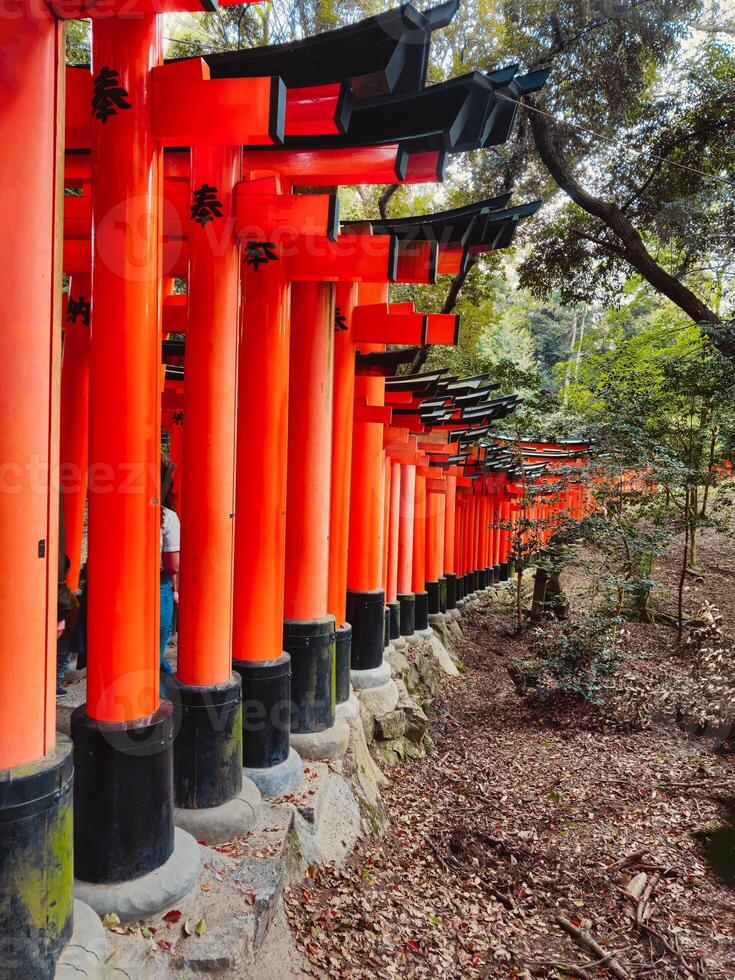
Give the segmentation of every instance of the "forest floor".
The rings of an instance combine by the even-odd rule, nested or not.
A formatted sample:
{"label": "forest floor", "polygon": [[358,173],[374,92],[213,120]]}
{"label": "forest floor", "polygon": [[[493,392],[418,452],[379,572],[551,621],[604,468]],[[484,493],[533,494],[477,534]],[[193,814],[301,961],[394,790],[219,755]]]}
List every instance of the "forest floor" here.
{"label": "forest floor", "polygon": [[[286,895],[289,918],[315,977],[562,978],[566,977],[735,978],[735,760],[716,740],[693,736],[673,724],[660,723],[644,730],[627,729],[577,701],[545,702],[518,693],[507,670],[513,657],[528,655],[528,634],[514,635],[511,610],[494,603],[465,619],[466,639],[458,652],[466,668],[460,678],[446,684],[431,723],[436,752],[424,761],[389,770],[385,800],[391,821],[382,839],[362,839],[345,870],[312,868],[308,881]],[[703,537],[699,558],[704,580],[687,582],[686,607],[693,612],[705,597],[720,606],[728,633],[735,631],[735,542],[712,533]],[[679,669],[675,628],[657,624],[632,626],[628,640],[633,657],[664,671]],[[580,554],[564,581],[574,608],[588,608],[595,572],[594,556]],[[675,610],[676,547],[663,563],[658,606]],[[601,948],[595,953],[579,936],[594,940]]]}

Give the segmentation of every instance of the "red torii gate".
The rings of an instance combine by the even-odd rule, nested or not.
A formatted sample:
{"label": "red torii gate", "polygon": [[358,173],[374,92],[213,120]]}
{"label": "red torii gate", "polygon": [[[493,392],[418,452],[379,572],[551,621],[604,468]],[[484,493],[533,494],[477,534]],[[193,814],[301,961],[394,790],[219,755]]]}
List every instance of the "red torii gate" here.
{"label": "red torii gate", "polygon": [[[77,276],[91,273],[95,321],[90,355],[91,403],[90,463],[109,469],[113,483],[107,501],[90,498],[90,578],[97,582],[90,590],[89,705],[73,717],[77,762],[78,840],[87,846],[77,862],[77,873],[88,881],[113,884],[122,879],[164,869],[174,847],[172,800],[166,787],[171,761],[171,706],[159,701],[156,660],[146,645],[157,619],[154,556],[157,552],[158,474],[158,396],[160,388],[160,290],[161,252],[165,252],[166,271],[174,273],[184,251],[181,236],[160,244],[166,231],[159,194],[164,170],[163,146],[184,141],[195,147],[190,175],[205,174],[202,186],[217,187],[205,178],[212,171],[222,175],[225,196],[233,185],[227,175],[240,166],[239,153],[230,150],[240,139],[238,126],[260,115],[256,107],[250,115],[235,112],[213,132],[206,128],[202,114],[204,94],[201,85],[214,86],[200,65],[160,66],[160,35],[155,15],[163,9],[200,9],[206,5],[184,2],[126,3],[125,10],[140,15],[133,22],[106,20],[118,5],[57,1],[52,7],[59,16],[96,16],[93,35],[94,178],[91,185],[94,257],[82,234],[70,239],[69,268]],[[43,723],[27,742],[12,736],[3,764],[13,767],[39,758],[39,749],[50,752],[54,726],[47,721],[53,702],[46,685],[51,660],[53,613],[51,596],[55,510],[47,490],[41,513],[28,507],[26,518],[44,518],[46,535],[37,539],[45,582],[43,608],[34,600],[29,631],[43,624],[43,657],[34,662],[34,680],[43,675],[42,699],[36,684],[24,706],[35,710],[43,704]],[[266,296],[257,297],[251,285],[245,296],[251,323],[265,322],[277,336],[257,347],[258,338],[249,338],[248,351],[263,357],[273,352],[276,388],[283,389],[284,357],[283,335],[286,331],[288,281],[310,278],[314,264],[302,252],[289,261],[289,271],[275,273],[270,259],[259,272],[258,253],[251,253],[250,275],[274,273]],[[37,58],[38,73],[33,78],[45,99],[56,86],[58,28],[52,17],[36,38],[28,16],[23,18],[20,35],[23,44],[9,48],[13,78]],[[188,653],[182,646],[182,688],[216,688],[229,681],[229,667],[219,646],[194,645]],[[273,184],[241,189],[250,204],[262,208],[259,227],[268,231],[295,207],[301,219],[307,213],[321,239],[330,225],[329,215],[308,213],[315,200],[301,211]],[[12,186],[40,192],[33,209],[43,223],[42,205],[55,203],[42,181],[59,168],[47,150],[55,150],[53,115],[43,114],[43,151],[39,162]],[[68,751],[25,780],[16,778],[8,796],[12,804],[28,802],[22,793],[43,791],[54,781],[69,785]],[[50,411],[40,435],[43,458],[53,465],[54,410],[51,385],[56,330],[45,363],[33,362],[49,395]],[[22,161],[28,158],[29,127],[22,113],[37,106],[24,87],[19,97],[16,91],[4,121],[19,126],[17,145]],[[56,903],[56,921],[41,952],[46,972],[50,967],[69,924],[65,901]],[[221,358],[216,374],[227,374],[231,338],[224,318],[209,324]],[[231,309],[233,243],[241,236],[235,231],[223,251],[221,298]],[[307,96],[299,95],[289,102],[296,108],[290,134],[312,133]],[[407,249],[399,258],[398,278],[411,277],[424,261],[422,249]],[[200,242],[190,239],[187,258],[202,288],[209,270],[202,272]],[[206,503],[216,509],[223,556],[233,530],[222,521],[221,507],[227,495],[215,500],[215,493]],[[117,812],[111,804],[115,790],[125,802],[144,791],[143,807]],[[49,270],[54,251],[47,241],[33,251],[36,265]],[[206,524],[204,505],[190,512],[191,541]],[[29,248],[19,250],[10,271],[31,272]],[[52,322],[51,300],[35,311],[41,327]],[[161,113],[160,94],[171,83],[173,105]],[[238,404],[240,433],[252,421],[241,400]],[[229,467],[253,475],[238,447],[237,459]],[[238,510],[249,501],[243,479],[238,479]],[[265,141],[276,139],[279,131],[269,114]],[[228,575],[218,576],[216,561],[206,581],[226,583]],[[320,99],[334,113],[334,93],[323,92]],[[221,636],[222,622],[211,605],[213,630]],[[223,412],[219,444],[226,443],[227,420]],[[278,555],[268,573],[278,587]],[[245,238],[246,245],[260,248],[270,240]],[[422,174],[430,154],[420,154],[417,173]],[[280,98],[277,85],[269,84],[269,101]],[[303,240],[304,226],[297,224],[292,239]],[[328,250],[328,268],[343,258]],[[192,445],[201,444],[202,434],[193,426]],[[197,112],[185,111],[183,89]],[[275,537],[283,531],[276,515],[272,514]],[[278,502],[278,464],[275,468],[274,499]],[[17,358],[8,357],[6,372],[17,367]],[[191,296],[196,310],[204,292]],[[213,463],[204,453],[203,472]],[[123,366],[117,373],[108,369],[116,362]],[[17,415],[26,421],[24,401]],[[204,194],[197,207],[212,203]],[[27,549],[29,534],[17,542]],[[217,88],[221,91],[244,88],[236,85]],[[37,570],[28,565],[29,583]],[[11,392],[12,381],[0,389]],[[51,225],[46,235],[53,245]],[[422,323],[422,340],[429,339]],[[3,673],[0,682],[14,678]],[[11,688],[0,685],[3,696]],[[220,681],[226,665],[228,678]],[[190,463],[196,450],[188,450]],[[298,118],[299,107],[308,110]],[[176,900],[170,892],[165,902]],[[238,579],[234,583],[237,604]],[[128,616],[117,615],[122,607]]]}
{"label": "red torii gate", "polygon": [[[16,972],[39,977],[53,976],[57,957],[72,932],[71,833],[71,750],[67,739],[56,736],[54,696],[58,513],[55,482],[58,464],[58,409],[56,381],[60,355],[60,315],[57,285],[61,249],[56,230],[62,198],[59,117],[63,36],[59,18],[101,15],[101,5],[57,1],[49,6],[41,2],[16,5],[13,16],[0,20],[0,131],[3,140],[2,185],[4,219],[0,223],[6,320],[3,334],[0,400],[3,458],[18,468],[15,493],[1,495],[0,516],[3,538],[4,582],[21,583],[0,622],[0,636],[6,649],[22,649],[23,658],[3,657],[0,666],[0,813],[3,845],[0,860],[0,958]],[[106,21],[97,20],[97,56],[106,54],[105,45],[115,30],[121,47],[147,39],[147,48],[116,68],[127,91],[144,96],[130,111],[124,127],[142,137],[139,156],[127,175],[126,191],[156,167],[156,151],[139,131],[147,110],[145,95],[131,84],[157,58],[158,36],[154,11],[162,8],[140,0],[122,5],[114,0],[105,4]],[[156,286],[138,285],[136,303],[149,310],[148,294]],[[202,4],[184,1],[164,4],[165,9],[203,9]],[[35,876],[42,885],[30,893],[23,883]],[[14,209],[22,200],[25,222],[17,224]],[[123,21],[116,17],[122,6],[138,19]],[[155,497],[157,481],[153,475],[147,497]],[[18,288],[23,282],[33,285],[28,291]],[[29,470],[25,461],[33,459],[35,470]]]}

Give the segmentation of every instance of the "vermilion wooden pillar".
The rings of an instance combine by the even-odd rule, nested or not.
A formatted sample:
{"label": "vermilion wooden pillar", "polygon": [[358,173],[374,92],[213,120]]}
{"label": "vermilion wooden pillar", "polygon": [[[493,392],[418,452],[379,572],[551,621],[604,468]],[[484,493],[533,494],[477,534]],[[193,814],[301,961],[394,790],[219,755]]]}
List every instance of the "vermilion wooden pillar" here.
{"label": "vermilion wooden pillar", "polygon": [[473,515],[472,494],[471,490],[465,495],[464,536],[465,568],[465,594],[470,595],[474,590],[472,571],[472,533]]}
{"label": "vermilion wooden pillar", "polygon": [[382,456],[383,474],[383,506],[380,529],[380,544],[382,569],[381,576],[381,584],[386,596],[386,605],[388,601],[388,557],[390,524],[391,480],[392,475],[390,463],[384,451]]}
{"label": "vermilion wooden pillar", "polygon": [[427,480],[425,525],[426,529],[425,548],[425,588],[428,598],[428,613],[433,615],[440,613],[440,580],[442,573],[443,530],[441,518],[444,502],[443,489],[438,488],[439,481]]}
{"label": "vermilion wooden pillar", "polygon": [[291,731],[295,733],[314,733],[330,728],[335,722],[336,695],[335,660],[335,617],[328,613],[329,546],[332,419],[333,341],[334,329],[334,285],[324,282],[297,283],[292,285],[291,300],[293,329],[291,338],[288,434],[288,464],[286,542],[286,575],[284,617],[284,645],[292,660],[292,702]]}
{"label": "vermilion wooden pillar", "polygon": [[56,488],[59,428],[57,383],[60,365],[61,319],[60,239],[56,233],[63,201],[59,101],[62,90],[63,33],[52,16],[27,4],[18,4],[0,22],[0,287],[3,299],[3,321],[0,333],[0,578],[3,600],[0,615],[0,969],[8,976],[53,978],[57,958],[72,930],[72,772],[70,743],[62,736],[56,737],[55,686],[59,503]]}
{"label": "vermilion wooden pillar", "polygon": [[242,709],[240,677],[232,672],[232,631],[239,278],[240,249],[234,233],[234,188],[240,177],[242,151],[239,147],[194,147],[191,153],[191,193],[204,186],[211,188],[219,207],[203,214],[192,208],[187,230],[189,243],[188,314],[186,333],[186,380],[184,388],[184,425],[174,425],[174,431],[183,432],[183,455],[187,462],[181,510],[182,520],[178,662],[176,677],[169,685],[170,696],[182,706],[181,723],[175,746],[175,802],[183,811],[178,824],[196,830],[190,811],[219,807],[236,797],[242,789]]}
{"label": "vermilion wooden pillar", "polygon": [[289,757],[290,707],[290,656],[283,651],[283,625],[287,483],[290,310],[291,287],[280,255],[273,260],[259,264],[243,262],[238,379],[234,602],[233,607],[233,665],[242,677],[244,730],[243,757],[248,775],[285,764]]}
{"label": "vermilion wooden pillar", "polygon": [[496,475],[492,482],[492,520],[493,524],[492,537],[492,558],[494,582],[500,582],[500,550],[501,530],[499,526],[501,520],[500,509],[500,481]]}
{"label": "vermilion wooden pillar", "polygon": [[[382,666],[385,628],[384,609],[385,594],[381,586],[381,545],[380,531],[383,509],[384,478],[383,471],[383,422],[361,420],[355,417],[353,427],[348,566],[347,617],[352,626],[352,670],[371,670]],[[355,380],[355,403],[374,407],[384,405],[384,380],[379,377],[358,376]],[[386,301],[388,284],[363,283],[358,288],[359,303],[364,306]],[[363,351],[378,349],[375,345],[361,344]]]}
{"label": "vermilion wooden pillar", "polygon": [[507,581],[511,573],[510,560],[510,553],[512,538],[512,526],[510,503],[510,499],[504,486],[500,502],[500,515],[503,528],[501,532],[500,545],[500,557],[501,581]]}
{"label": "vermilion wooden pillar", "polygon": [[[94,241],[92,284],[95,325],[90,354],[90,431],[88,657],[88,710],[91,717],[108,722],[128,722],[153,715],[158,707],[158,660],[151,639],[157,632],[160,507],[158,503],[160,442],[156,421],[158,417],[160,341],[159,289],[160,152],[150,133],[150,70],[161,58],[159,27],[156,16],[144,15],[133,21],[96,21],[93,31],[93,74],[111,66],[131,108],[101,108],[94,125],[93,157],[96,179],[92,186]],[[129,368],[110,372],[112,363]],[[130,327],[121,331],[121,315]],[[126,609],[118,623],[116,610]]]}
{"label": "vermilion wooden pillar", "polygon": [[446,611],[447,584],[446,579],[443,573],[444,563],[444,549],[445,533],[446,511],[446,483],[442,480],[441,498],[439,502],[438,529],[438,539],[437,543],[438,557],[438,568],[440,575],[439,579],[440,591],[439,595],[440,603],[440,611],[443,615]]}
{"label": "vermilion wooden pillar", "polygon": [[457,517],[456,473],[448,472],[446,479],[445,510],[444,539],[444,555],[443,572],[446,583],[446,608],[450,611],[456,608],[457,592],[457,574],[455,548]]}
{"label": "vermilion wooden pillar", "polygon": [[414,505],[413,550],[412,573],[412,588],[415,598],[415,627],[417,631],[428,629],[428,595],[426,591],[426,515],[427,509],[426,486],[426,476],[417,469],[415,482]]}
{"label": "vermilion wooden pillar", "polygon": [[50,487],[58,461],[59,418],[56,385],[60,359],[60,298],[53,294],[60,282],[56,233],[61,188],[58,153],[56,107],[61,36],[52,17],[37,19],[20,9],[15,17],[0,20],[0,95],[0,124],[4,144],[0,164],[0,242],[2,246],[3,328],[0,332],[0,444],[4,475],[0,495],[0,559],[4,588],[10,590],[0,624],[3,654],[0,658],[0,770],[10,769],[43,758],[55,745],[55,698],[53,680],[56,614],[58,503]]}
{"label": "vermilion wooden pillar", "polygon": [[179,413],[174,413],[174,417],[171,422],[170,430],[169,455],[175,467],[174,483],[179,493],[179,508],[183,513],[183,495],[181,491],[183,483],[183,468],[185,420],[184,409]]}
{"label": "vermilion wooden pillar", "polygon": [[479,557],[481,587],[486,589],[490,583],[490,563],[488,554],[489,544],[489,499],[486,488],[483,480],[483,492],[480,498],[480,559]]}
{"label": "vermilion wooden pillar", "polygon": [[455,486],[455,494],[454,539],[453,543],[454,557],[453,563],[456,586],[456,601],[462,598],[462,550],[461,546],[462,524],[462,496],[460,486]]}
{"label": "vermilion wooden pillar", "polygon": [[480,585],[480,497],[477,491],[477,481],[475,481],[472,490],[472,497],[470,497],[472,518],[472,527],[470,533],[470,546],[471,558],[470,562],[472,578],[472,588],[473,592],[479,591]]}
{"label": "vermilion wooden pillar", "polygon": [[472,568],[472,551],[474,508],[474,499],[471,485],[469,491],[466,496],[465,507],[465,566],[466,594],[469,595],[475,591],[474,580]]}
{"label": "vermilion wooden pillar", "polygon": [[468,499],[467,538],[468,589],[469,593],[473,593],[477,591],[478,585],[475,574],[476,564],[476,539],[478,522],[477,519],[477,498],[475,494],[475,484],[474,481]]}
{"label": "vermilion wooden pillar", "polygon": [[384,648],[388,648],[390,635],[390,611],[387,603],[388,587],[387,583],[388,573],[388,557],[390,510],[391,478],[391,467],[384,450],[382,456],[383,480],[383,492],[382,496],[383,504],[381,515],[379,543],[381,554],[381,586],[384,592],[385,599],[384,614]]}
{"label": "vermilion wooden pillar", "polygon": [[[92,72],[94,79],[92,114],[93,329],[90,352],[88,671],[86,704],[72,714],[72,734],[75,745],[75,862],[77,878],[92,884],[124,881],[159,869],[174,852],[171,769],[172,705],[159,700],[158,614],[160,547],[160,210],[161,152],[152,135],[152,70],[161,60],[161,26],[155,14],[141,14],[133,19],[97,19],[92,30]],[[143,740],[152,747],[145,755],[135,748]]]}
{"label": "vermilion wooden pillar", "polygon": [[352,629],[346,615],[348,552],[351,488],[351,470],[355,373],[355,352],[350,333],[352,314],[357,301],[357,283],[338,283],[336,287],[335,306],[332,440],[332,452],[330,497],[328,610],[336,619],[336,688],[337,704],[349,699]]}
{"label": "vermilion wooden pillar", "polygon": [[488,585],[491,586],[495,584],[494,560],[494,504],[493,483],[492,479],[487,479],[486,484],[488,498],[487,509],[487,520],[488,524],[486,532],[486,563],[488,575]]}
{"label": "vermilion wooden pillar", "polygon": [[465,498],[464,544],[465,554],[465,593],[468,595],[474,592],[474,582],[472,572],[472,541],[473,519],[473,497],[471,487]]}
{"label": "vermilion wooden pillar", "polygon": [[415,632],[415,600],[412,577],[413,569],[413,554],[416,470],[415,465],[406,464],[401,466],[400,501],[398,543],[397,599],[400,605],[400,631],[402,636],[412,636]]}
{"label": "vermilion wooden pillar", "polygon": [[484,515],[486,499],[483,493],[482,480],[475,481],[476,497],[475,551],[475,565],[476,579],[478,590],[484,589],[484,558],[483,549],[485,524],[484,519]]}
{"label": "vermilion wooden pillar", "polygon": [[91,312],[91,280],[89,275],[78,275],[71,278],[65,316],[61,377],[60,452],[59,482],[62,494],[65,546],[70,565],[66,581],[72,592],[78,588],[87,489],[89,402],[89,355]]}
{"label": "vermilion wooden pillar", "polygon": [[461,487],[458,485],[456,490],[455,507],[455,533],[454,542],[456,578],[456,598],[458,603],[464,597],[463,550],[464,506],[464,495],[461,491]]}
{"label": "vermilion wooden pillar", "polygon": [[187,686],[206,687],[228,683],[231,677],[233,549],[234,543],[234,505],[239,275],[239,247],[232,230],[233,189],[240,176],[240,147],[197,147],[192,150],[191,183],[194,189],[205,183],[215,188],[223,216],[201,224],[194,219],[189,222],[189,255],[188,318],[186,334],[186,383],[184,389],[183,453],[188,461],[186,481],[189,490],[182,503],[182,551],[178,679]]}
{"label": "vermilion wooden pillar", "polygon": [[399,532],[401,501],[401,464],[389,458],[388,463],[390,467],[390,493],[388,539],[388,561],[386,599],[390,612],[390,639],[397,639],[400,635],[400,605],[398,599],[399,536]]}

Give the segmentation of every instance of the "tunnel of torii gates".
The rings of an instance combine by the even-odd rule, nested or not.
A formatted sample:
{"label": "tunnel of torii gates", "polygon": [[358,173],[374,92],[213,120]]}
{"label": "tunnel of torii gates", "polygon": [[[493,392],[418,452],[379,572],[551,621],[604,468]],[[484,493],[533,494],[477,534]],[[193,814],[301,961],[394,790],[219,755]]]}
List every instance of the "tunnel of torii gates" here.
{"label": "tunnel of torii gates", "polygon": [[[201,817],[216,812],[230,835],[242,824],[244,785],[273,797],[299,786],[303,759],[339,751],[355,689],[391,684],[385,643],[427,631],[430,614],[452,613],[465,596],[508,577],[512,529],[524,480],[540,490],[535,506],[580,515],[589,503],[582,479],[566,477],[561,492],[543,486],[558,458],[582,467],[588,447],[528,443],[526,467],[489,430],[518,404],[516,396],[494,396],[488,377],[454,378],[443,372],[397,377],[417,345],[457,343],[457,316],[423,313],[389,299],[390,283],[428,283],[461,269],[470,255],[506,247],[537,203],[510,207],[507,195],[450,212],[393,221],[339,223],[336,189],[344,184],[440,182],[450,155],[499,145],[510,136],[519,97],[544,85],[547,71],[519,75],[517,65],[425,86],[432,34],[452,21],[456,0],[422,12],[408,4],[345,28],[294,43],[163,63],[162,12],[216,9],[216,0],[38,0],[13,5],[12,17],[0,18],[0,275],[6,315],[0,339],[0,566],[6,594],[0,627],[0,960],[14,972],[49,978],[73,928],[72,896],[129,920],[173,905],[198,878]],[[71,715],[71,741],[55,731],[56,594],[65,552],[71,560],[70,587],[78,583],[85,500],[88,514],[87,701]],[[158,648],[162,427],[170,431],[182,520],[178,664],[161,699]],[[63,21],[92,17],[92,65],[63,67]],[[135,905],[152,880],[159,904]],[[62,301],[61,272],[70,277],[69,296]],[[186,294],[174,294],[175,278],[186,279]]]}

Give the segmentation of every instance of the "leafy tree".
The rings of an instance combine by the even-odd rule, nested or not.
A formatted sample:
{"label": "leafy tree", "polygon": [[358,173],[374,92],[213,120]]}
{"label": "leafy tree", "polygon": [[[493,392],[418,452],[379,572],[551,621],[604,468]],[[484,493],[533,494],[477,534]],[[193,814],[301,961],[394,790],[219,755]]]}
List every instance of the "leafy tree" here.
{"label": "leafy tree", "polygon": [[[432,78],[444,77],[479,66],[485,68],[514,61],[529,69],[553,65],[546,88],[521,108],[512,138],[503,146],[462,157],[461,168],[462,197],[475,199],[513,188],[525,196],[535,193],[550,199],[541,214],[521,227],[520,283],[542,298],[558,295],[564,303],[615,302],[631,271],[637,271],[657,292],[673,301],[695,323],[704,324],[716,345],[727,353],[735,353],[735,344],[729,320],[734,201],[732,178],[735,149],[730,138],[735,114],[732,94],[735,69],[730,35],[713,29],[726,24],[713,3],[707,8],[698,0],[563,0],[551,9],[544,2],[506,2],[463,6],[450,28],[437,34]],[[451,281],[443,308],[453,310],[467,280],[462,274]],[[383,202],[393,212],[397,194]],[[706,34],[699,29],[705,21],[713,28]]]}
{"label": "leafy tree", "polygon": [[[721,312],[722,272],[728,267],[735,232],[734,149],[729,135],[735,122],[735,60],[731,46],[714,39],[689,47],[688,27],[698,12],[697,3],[631,3],[622,4],[623,15],[585,26],[571,13],[558,19],[541,60],[553,59],[556,68],[543,94],[529,101],[529,125],[536,150],[554,182],[571,201],[550,210],[531,232],[532,247],[520,270],[521,282],[541,295],[558,288],[564,298],[580,300],[614,294],[631,268],[637,272],[660,294],[667,297],[695,323],[703,325],[720,351],[735,357],[735,334]],[[586,74],[596,105],[578,91],[579,80]],[[622,46],[614,65],[611,41]],[[595,37],[592,51],[579,37]]]}
{"label": "leafy tree", "polygon": [[[653,560],[660,549],[645,541],[650,532],[667,536],[680,532],[684,535],[677,611],[680,629],[683,622],[683,586],[689,567],[696,567],[699,530],[708,525],[728,530],[713,510],[713,489],[721,479],[735,427],[735,366],[709,343],[683,314],[674,315],[666,302],[652,303],[645,315],[638,315],[634,332],[619,316],[608,318],[599,335],[590,333],[578,376],[567,392],[567,408],[585,420],[602,449],[610,453],[610,463],[620,479],[626,471],[650,476],[662,491],[645,502],[621,499],[612,510],[604,499],[601,513],[591,516],[588,529],[602,551],[618,538],[625,553],[619,564],[623,581],[639,588],[639,595],[651,593]],[[726,495],[718,500],[724,507]]]}

